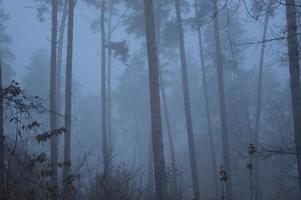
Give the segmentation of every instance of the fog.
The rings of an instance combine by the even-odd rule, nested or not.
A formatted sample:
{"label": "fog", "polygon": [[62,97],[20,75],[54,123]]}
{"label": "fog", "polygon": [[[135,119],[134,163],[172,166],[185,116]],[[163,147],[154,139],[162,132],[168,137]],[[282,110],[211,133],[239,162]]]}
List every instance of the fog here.
{"label": "fog", "polygon": [[290,0],[210,0],[0,0],[0,55],[1,83],[0,120],[4,127],[0,126],[0,199],[59,199],[152,200],[185,199],[208,200],[224,199],[231,200],[295,200],[300,199],[301,185],[301,125],[300,66],[299,61],[300,33],[300,1]]}

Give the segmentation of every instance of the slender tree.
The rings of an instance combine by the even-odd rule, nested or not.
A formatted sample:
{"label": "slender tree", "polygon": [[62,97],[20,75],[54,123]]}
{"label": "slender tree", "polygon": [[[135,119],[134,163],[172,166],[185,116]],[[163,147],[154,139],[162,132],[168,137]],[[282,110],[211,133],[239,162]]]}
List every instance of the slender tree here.
{"label": "slender tree", "polygon": [[[253,141],[255,145],[255,147],[258,147],[259,143],[260,121],[261,117],[262,97],[262,87],[263,71],[265,55],[266,41],[265,43],[266,38],[268,25],[270,16],[270,9],[272,2],[272,0],[269,3],[267,10],[265,14],[264,23],[264,27],[263,31],[261,48],[260,55],[258,71],[257,93],[257,102],[255,124],[255,128]],[[259,171],[258,170],[259,163],[258,159],[255,163],[254,168],[254,180],[255,192],[256,190],[255,196],[260,195],[259,177],[258,175]]]}
{"label": "slender tree", "polygon": [[172,176],[172,187],[174,191],[176,188],[176,169],[177,171],[175,153],[174,144],[171,125],[170,122],[168,107],[165,89],[165,85],[164,81],[162,77],[162,70],[160,67],[159,71],[160,89],[162,97],[162,103],[164,114],[166,126],[166,128],[168,140],[170,151],[171,164]]}
{"label": "slender tree", "polygon": [[254,140],[255,145],[257,145],[259,138],[259,131],[260,127],[259,127],[261,115],[261,109],[262,91],[262,82],[263,68],[265,56],[265,50],[266,44],[265,40],[266,40],[267,31],[270,15],[269,8],[270,10],[271,2],[273,1],[270,1],[268,8],[266,12],[264,22],[264,26],[262,38],[262,42],[261,46],[259,64],[258,71],[258,75],[257,94],[257,99],[256,116],[255,127]]}
{"label": "slender tree", "polygon": [[217,16],[214,17],[214,27],[215,49],[215,61],[217,69],[218,86],[219,94],[220,117],[221,122],[222,134],[223,153],[223,157],[224,167],[227,174],[226,194],[226,198],[231,200],[232,198],[232,185],[231,168],[230,155],[229,144],[228,127],[227,123],[226,106],[225,100],[224,83],[224,72],[222,60],[222,56],[220,40],[219,26],[218,11],[218,4],[217,0],[212,0],[213,6],[213,14]]}
{"label": "slender tree", "polygon": [[[160,89],[161,94],[163,110],[166,126],[167,135],[169,144],[171,163],[172,177],[172,181],[171,185],[173,192],[174,193],[175,193],[176,185],[176,162],[174,146],[172,131],[172,129],[170,123],[169,113],[166,95],[166,89],[164,80],[162,72],[162,66],[159,58],[158,63],[159,69],[159,73]],[[162,4],[161,0],[157,0],[156,3],[156,33],[157,39],[158,55],[158,59],[160,56],[160,46],[161,26],[161,20]]]}
{"label": "slender tree", "polygon": [[[107,64],[107,129],[108,141],[109,151],[111,155],[113,150],[112,147],[112,131],[111,112],[111,82],[112,74],[111,76],[112,58],[112,50],[111,45],[108,45],[107,50],[108,59]],[[111,0],[109,3],[109,15],[108,24],[107,43],[110,44],[111,42],[112,31],[112,27],[113,7],[113,0]]]}
{"label": "slender tree", "polygon": [[101,121],[102,127],[102,144],[104,166],[105,174],[107,173],[108,167],[110,163],[110,158],[108,146],[107,124],[107,120],[106,93],[106,43],[105,22],[106,2],[106,0],[102,0],[101,7],[101,17],[100,21],[101,25],[101,113],[102,123]]}
{"label": "slender tree", "polygon": [[11,43],[12,39],[7,32],[7,29],[6,22],[9,20],[10,16],[7,12],[6,14],[4,7],[5,7],[5,1],[1,0],[0,1],[0,28],[0,37],[1,39],[0,44],[0,48],[2,63],[2,78],[3,86],[10,82],[12,77],[14,74],[11,64],[11,63],[14,59],[14,55],[9,48],[9,44]]}
{"label": "slender tree", "polygon": [[[57,120],[56,93],[56,81],[57,59],[57,29],[58,7],[58,0],[52,0],[52,23],[51,44],[51,58],[50,79],[50,130],[55,130],[57,127]],[[57,154],[58,150],[57,141],[57,136],[53,136],[52,138],[51,136],[51,158],[53,175],[51,177],[51,185],[53,189],[57,188]]]}
{"label": "slender tree", "polygon": [[[111,58],[107,59],[107,51],[108,49],[108,54],[112,54],[111,42],[109,42],[111,39],[111,35],[112,30],[109,30],[112,28],[110,22],[106,25],[106,13],[111,10],[113,4],[113,0],[108,4],[106,0],[84,0],[84,1],[98,9],[100,8],[100,26],[101,48],[101,127],[102,149],[104,173],[107,174],[111,161],[110,133],[111,127],[111,113],[108,113],[108,110],[111,110],[109,100],[110,102],[110,95],[111,79],[110,81],[111,76],[109,66],[111,69]],[[106,30],[108,27],[108,34],[106,34]],[[107,78],[108,75],[110,78]],[[113,55],[109,56],[110,57]]]}
{"label": "slender tree", "polygon": [[288,51],[289,67],[290,81],[291,91],[292,109],[293,113],[294,131],[296,148],[297,156],[297,162],[299,178],[298,177],[299,183],[299,194],[301,191],[301,151],[301,98],[300,75],[299,52],[298,46],[297,29],[295,0],[286,0],[286,10],[287,32],[287,39]]}
{"label": "slender tree", "polygon": [[154,168],[153,157],[152,142],[149,143],[148,158],[148,172],[147,177],[148,175],[147,184],[147,191],[145,195],[145,198],[148,200],[153,200],[154,198]]}
{"label": "slender tree", "polygon": [[155,180],[156,190],[156,194],[157,200],[163,200],[167,199],[167,185],[166,180],[165,165],[163,145],[162,128],[161,124],[160,101],[159,75],[158,56],[156,46],[156,37],[155,24],[153,4],[153,0],[144,0],[145,27],[146,33],[147,53],[148,57],[149,81],[149,89],[151,112],[151,119],[152,141],[153,156],[154,168]]}
{"label": "slender tree", "polygon": [[201,30],[200,21],[200,15],[199,11],[198,0],[195,0],[195,12],[197,32],[199,44],[199,49],[201,64],[201,70],[203,89],[203,94],[205,105],[207,124],[209,142],[211,157],[211,163],[213,168],[212,170],[213,184],[214,190],[216,195],[218,195],[218,177],[217,172],[218,170],[216,162],[216,155],[214,147],[213,134],[212,128],[211,113],[209,103],[208,91],[207,80],[207,74],[205,65],[204,60],[203,46]]}
{"label": "slender tree", "polygon": [[177,27],[178,36],[179,40],[180,56],[181,60],[182,82],[183,89],[184,103],[185,115],[187,132],[189,149],[190,163],[191,171],[191,175],[193,183],[193,187],[194,197],[196,200],[200,199],[200,194],[197,168],[197,164],[195,152],[195,147],[192,122],[191,109],[190,105],[189,88],[187,70],[187,66],[185,50],[184,35],[181,13],[180,8],[180,2],[179,0],[175,0],[176,15]]}
{"label": "slender tree", "polygon": [[[65,28],[67,19],[68,5],[68,0],[65,0],[62,12],[61,20],[58,32],[58,44],[57,49],[58,47],[57,54],[57,73],[56,88],[57,88],[56,92],[57,92],[56,96],[57,100],[56,99],[57,104],[57,108],[58,112],[61,112],[61,106],[62,102],[61,96],[62,96],[61,92],[62,74],[63,53],[64,40],[65,32]],[[58,119],[58,125],[60,125],[60,121],[62,121]]]}
{"label": "slender tree", "polygon": [[[62,79],[62,71],[63,57],[64,41],[66,25],[68,8],[68,0],[59,0],[58,3],[58,16],[60,12],[61,14],[61,18],[59,21],[59,25],[57,24],[58,28],[57,33],[57,59],[56,80],[56,104],[57,112],[59,113],[63,111],[61,111],[62,103],[62,95],[61,91]],[[48,6],[51,5],[52,0],[31,0],[35,2],[36,2],[37,6],[38,18],[40,22],[43,22],[45,17],[45,12],[46,14],[48,10]],[[62,126],[62,122],[61,118],[58,118],[58,126]]]}
{"label": "slender tree", "polygon": [[66,75],[65,98],[65,125],[66,131],[64,141],[64,167],[63,172],[64,184],[63,182],[64,187],[64,191],[65,199],[69,198],[70,194],[68,194],[68,189],[70,185],[70,181],[68,181],[69,175],[70,177],[71,157],[71,124],[72,102],[72,70],[73,48],[73,34],[74,12],[74,0],[68,0],[68,23],[67,54]]}

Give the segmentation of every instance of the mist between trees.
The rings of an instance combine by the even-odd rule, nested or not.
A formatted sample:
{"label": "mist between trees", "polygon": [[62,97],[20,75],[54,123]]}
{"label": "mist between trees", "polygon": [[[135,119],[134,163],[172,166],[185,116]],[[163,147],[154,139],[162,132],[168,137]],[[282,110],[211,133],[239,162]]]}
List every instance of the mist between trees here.
{"label": "mist between trees", "polygon": [[299,200],[301,193],[301,117],[300,44],[301,1],[297,0],[111,0],[24,0],[19,2],[12,0],[0,0],[0,200],[38,199],[142,200]]}

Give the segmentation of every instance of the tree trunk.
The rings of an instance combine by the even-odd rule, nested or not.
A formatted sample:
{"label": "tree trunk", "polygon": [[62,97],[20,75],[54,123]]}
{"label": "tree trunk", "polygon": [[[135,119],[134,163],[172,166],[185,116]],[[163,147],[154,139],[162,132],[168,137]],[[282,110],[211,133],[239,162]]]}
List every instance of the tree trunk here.
{"label": "tree trunk", "polygon": [[70,180],[67,180],[70,178],[71,158],[71,124],[72,102],[72,70],[73,48],[73,33],[74,11],[74,0],[68,0],[69,4],[68,9],[68,24],[67,53],[66,76],[65,99],[65,125],[66,131],[64,141],[64,167],[63,172],[64,184],[63,182],[64,187],[64,191],[65,199],[69,199],[71,194],[68,194],[68,189],[70,186]]}
{"label": "tree trunk", "polygon": [[[64,4],[60,27],[59,26],[58,44],[57,67],[56,87],[57,88],[56,93],[57,110],[60,114],[61,112],[61,105],[62,103],[61,94],[62,96],[61,91],[62,73],[63,54],[63,49],[65,30],[66,22],[67,18],[68,6],[68,0],[65,0],[65,4]],[[58,119],[58,127],[62,126],[61,125],[61,121],[59,117]]]}
{"label": "tree trunk", "polygon": [[[134,132],[135,132],[134,138],[133,151],[133,163],[132,165],[133,169],[136,169],[138,157],[137,159],[138,140],[140,139],[139,136],[140,130],[138,124],[139,123],[135,123],[135,128]],[[140,120],[136,118],[135,122],[136,120],[136,122]]]}
{"label": "tree trunk", "polygon": [[149,93],[150,97],[151,117],[152,143],[153,154],[154,170],[156,190],[156,194],[157,200],[167,200],[167,186],[165,169],[165,165],[163,145],[162,128],[161,123],[160,100],[159,75],[158,56],[156,46],[156,38],[155,23],[153,11],[153,0],[144,0],[145,27],[146,33],[147,53],[148,57],[149,73]]}
{"label": "tree trunk", "polygon": [[106,0],[102,0],[101,9],[101,108],[102,112],[101,116],[102,120],[102,143],[104,167],[104,174],[105,174],[109,171],[108,167],[110,163],[110,159],[108,146],[107,125],[107,116],[106,109],[107,111],[106,102],[106,46],[105,41],[106,43],[105,30],[105,22]]}
{"label": "tree trunk", "polygon": [[[225,97],[224,90],[224,77],[222,59],[222,55],[220,43],[219,24],[218,15],[214,17],[214,30],[216,58],[215,59],[217,70],[218,85],[219,93],[220,115],[221,124],[222,132],[223,154],[223,157],[224,167],[227,174],[226,193],[226,198],[230,200],[232,199],[232,187],[231,166],[230,157],[229,142],[228,129],[226,111]],[[213,13],[218,14],[217,3],[217,0],[213,0]]]}
{"label": "tree trunk", "polygon": [[3,194],[4,189],[5,177],[5,147],[4,142],[5,138],[4,133],[4,110],[2,93],[3,87],[2,68],[2,59],[0,54],[0,195]]}
{"label": "tree trunk", "polygon": [[297,33],[296,13],[295,2],[294,0],[286,0],[286,9],[287,29],[288,35],[287,39],[288,49],[289,67],[291,91],[292,107],[294,123],[294,131],[296,148],[299,179],[299,194],[301,191],[301,152],[300,154],[301,148],[301,102],[300,74],[299,55]]}
{"label": "tree trunk", "polygon": [[148,176],[147,189],[145,199],[148,200],[154,200],[154,176],[153,159],[152,144],[150,141],[149,145],[148,160]]}
{"label": "tree trunk", "polygon": [[[107,127],[108,143],[108,147],[110,155],[110,157],[111,157],[113,149],[112,144],[112,137],[111,118],[111,76],[112,58],[112,50],[111,45],[109,45],[107,49],[108,56],[107,69]],[[111,28],[112,17],[113,1],[110,1],[109,6],[109,13],[108,32],[108,39],[107,43],[109,44],[111,43],[111,32],[112,32]]]}
{"label": "tree trunk", "polygon": [[208,134],[209,142],[211,157],[211,162],[213,169],[212,168],[213,186],[215,194],[215,198],[218,199],[218,178],[219,180],[218,173],[217,175],[218,170],[216,162],[216,155],[214,147],[213,135],[211,118],[211,114],[210,110],[208,93],[207,78],[207,74],[204,62],[203,46],[201,32],[200,21],[200,17],[198,9],[198,3],[197,5],[198,0],[195,1],[195,6],[196,20],[198,37],[200,54],[201,66],[202,81],[203,87],[203,93],[205,104],[206,115],[207,121]]}
{"label": "tree trunk", "polygon": [[174,145],[172,131],[170,123],[169,114],[166,96],[164,81],[162,77],[162,71],[160,67],[159,72],[160,87],[162,98],[163,107],[164,113],[168,139],[170,150],[172,173],[172,186],[174,190],[176,187],[176,163]]}
{"label": "tree trunk", "polygon": [[[257,97],[256,117],[255,120],[255,128],[253,141],[256,148],[258,148],[259,144],[259,137],[261,112],[262,98],[262,83],[263,69],[265,53],[265,48],[266,44],[265,42],[267,33],[267,29],[270,15],[269,10],[272,1],[271,1],[267,12],[265,16],[264,24],[264,28],[262,37],[262,41],[261,48],[259,64],[258,73]],[[261,177],[258,176],[259,170],[258,172],[259,160],[256,159],[256,161],[254,167],[254,176],[255,198],[258,196],[260,200],[260,187],[261,189],[260,185],[259,187],[260,181],[257,180]]]}
{"label": "tree trunk", "polygon": [[187,68],[184,39],[184,34],[181,15],[180,6],[180,2],[179,0],[175,0],[176,16],[177,24],[177,28],[179,40],[180,55],[181,59],[182,81],[184,100],[185,115],[186,121],[187,133],[188,139],[189,151],[191,170],[191,175],[193,183],[193,187],[194,197],[196,200],[200,199],[200,194],[197,168],[197,164],[195,152],[195,148],[193,131],[192,120],[190,104],[189,89],[188,81]]}
{"label": "tree trunk", "polygon": [[[171,162],[172,178],[171,182],[172,193],[174,193],[175,195],[176,189],[176,163],[174,145],[172,133],[172,129],[171,128],[169,114],[167,102],[165,87],[165,85],[162,72],[162,67],[160,63],[160,59],[158,59],[159,73],[160,90],[162,97],[162,103],[165,120],[167,133],[170,151]],[[156,17],[157,15],[156,22],[156,32],[157,36],[158,58],[160,57],[160,40],[161,32],[160,34],[161,26],[161,0],[157,0],[156,9]]]}
{"label": "tree trunk", "polygon": [[[57,56],[57,32],[58,4],[58,0],[52,0],[52,24],[51,45],[51,59],[50,80],[50,130],[54,130],[57,129],[57,117],[56,96],[56,84]],[[51,145],[51,159],[53,174],[51,177],[51,184],[56,194],[57,187],[57,155],[58,149],[57,140],[57,136],[52,136],[50,141]],[[52,198],[56,198],[55,194],[52,194]]]}

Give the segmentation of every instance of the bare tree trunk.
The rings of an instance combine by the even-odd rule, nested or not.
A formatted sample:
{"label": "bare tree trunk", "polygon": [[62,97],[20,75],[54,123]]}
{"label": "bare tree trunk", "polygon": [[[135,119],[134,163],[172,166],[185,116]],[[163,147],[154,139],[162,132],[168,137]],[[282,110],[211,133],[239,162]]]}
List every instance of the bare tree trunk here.
{"label": "bare tree trunk", "polygon": [[[169,114],[167,102],[165,87],[165,85],[162,72],[162,67],[160,63],[160,59],[158,60],[159,72],[160,90],[162,97],[162,103],[165,120],[167,133],[170,151],[171,160],[172,180],[171,187],[174,194],[176,191],[176,163],[175,154],[173,138],[172,134],[172,130],[171,128]],[[160,56],[160,40],[161,32],[160,34],[161,26],[161,0],[157,0],[156,9],[156,17],[157,15],[156,24],[157,41],[158,53],[158,59]]]}
{"label": "bare tree trunk", "polygon": [[[140,131],[139,127],[137,123],[135,123],[135,133],[134,137],[133,152],[133,163],[132,165],[134,169],[136,169],[137,163],[137,155],[138,143],[138,139],[140,139],[139,136]],[[134,121],[139,121],[138,119]]]}
{"label": "bare tree trunk", "polygon": [[169,145],[170,149],[171,163],[173,179],[174,179],[172,184],[173,184],[174,189],[176,186],[176,163],[174,145],[172,131],[170,123],[168,107],[167,102],[165,88],[164,81],[162,77],[162,71],[160,67],[159,72],[160,87],[162,98],[163,107],[164,113],[166,126]]}
{"label": "bare tree trunk", "polygon": [[[107,122],[108,130],[107,128],[108,134],[108,142],[110,157],[111,157],[113,149],[112,144],[112,137],[111,118],[111,76],[112,58],[112,50],[111,45],[109,45],[107,49],[108,54],[107,71]],[[112,32],[111,27],[112,18],[113,14],[112,13],[113,5],[113,1],[110,1],[109,6],[109,13],[108,32],[108,39],[107,43],[109,44],[111,43],[111,36]]]}
{"label": "bare tree trunk", "polygon": [[74,12],[74,0],[68,0],[69,4],[68,5],[68,24],[67,53],[66,76],[65,99],[65,125],[66,131],[64,141],[64,166],[63,173],[64,183],[63,181],[65,199],[69,199],[71,194],[68,194],[68,189],[70,186],[70,179],[71,157],[71,131],[72,125],[71,127],[72,99],[72,70],[73,48],[73,34]]}
{"label": "bare tree trunk", "polygon": [[[265,49],[266,45],[265,40],[266,40],[267,30],[270,14],[269,9],[272,1],[270,1],[268,10],[265,16],[264,25],[264,29],[263,31],[261,48],[259,64],[258,73],[257,97],[257,105],[256,110],[255,127],[254,136],[253,140],[255,147],[258,147],[259,143],[260,122],[261,115],[262,95],[262,83],[263,69],[265,53]],[[259,165],[259,161],[258,159],[255,163],[254,168],[254,176],[255,198],[258,196],[260,200],[260,189],[261,187],[259,185],[260,183],[258,173],[259,173],[258,169]]]}
{"label": "bare tree trunk", "polygon": [[154,174],[153,157],[152,144],[150,141],[149,145],[148,162],[148,176],[147,189],[145,199],[150,200],[154,200]]}
{"label": "bare tree trunk", "polygon": [[5,175],[5,146],[4,142],[5,138],[4,133],[4,110],[2,93],[3,91],[3,86],[2,67],[2,62],[1,53],[0,55],[0,195],[2,195],[4,191]]}
{"label": "bare tree trunk", "polygon": [[[57,32],[58,4],[58,0],[52,0],[52,24],[51,45],[51,59],[50,80],[50,130],[55,130],[57,127],[57,120],[56,93],[56,84],[57,56]],[[55,189],[55,193],[58,186],[57,183],[57,155],[58,149],[57,140],[57,136],[52,136],[50,141],[51,145],[51,159],[53,174],[51,177],[51,186]],[[52,198],[56,198],[54,194]]]}
{"label": "bare tree trunk", "polygon": [[167,134],[169,145],[170,150],[171,166],[171,189],[173,194],[176,194],[177,182],[177,171],[175,154],[173,137],[170,123],[168,107],[166,97],[164,81],[162,77],[162,71],[160,67],[159,71],[160,89],[162,97],[163,108],[166,126]]}
{"label": "bare tree trunk", "polygon": [[198,0],[196,0],[195,3],[195,7],[196,19],[197,29],[199,44],[200,55],[201,65],[202,82],[203,86],[203,93],[205,104],[206,115],[207,121],[208,134],[209,142],[211,157],[211,163],[213,168],[212,170],[213,184],[216,200],[218,197],[218,173],[217,175],[218,170],[216,162],[216,155],[214,147],[213,134],[212,127],[211,114],[210,110],[208,93],[207,78],[207,74],[204,62],[203,46],[201,32],[200,21],[200,17],[198,5]]}
{"label": "bare tree trunk", "polygon": [[107,111],[106,102],[106,46],[105,41],[106,43],[105,30],[105,22],[106,0],[102,0],[101,7],[101,107],[102,127],[102,143],[104,167],[104,172],[106,175],[110,161],[109,154],[108,146],[107,125],[107,116],[106,109]]}
{"label": "bare tree trunk", "polygon": [[189,150],[190,161],[191,169],[191,175],[193,183],[193,187],[194,197],[197,200],[201,199],[200,198],[200,194],[197,168],[197,164],[195,152],[195,148],[193,131],[192,120],[190,104],[189,89],[188,81],[187,68],[184,39],[184,34],[182,21],[180,7],[180,2],[179,0],[175,0],[176,16],[177,24],[177,28],[179,39],[179,44],[181,60],[182,80],[183,89],[184,101],[185,115],[187,131]]}
{"label": "bare tree trunk", "polygon": [[[56,93],[57,110],[60,114],[61,110],[61,105],[62,101],[61,96],[62,96],[61,91],[62,73],[63,54],[63,46],[64,42],[65,28],[67,19],[68,5],[68,0],[65,0],[61,22],[59,29],[58,42],[57,68],[56,87],[57,88]],[[58,119],[58,124],[59,128],[61,125],[61,121],[59,117]]]}
{"label": "bare tree trunk", "polygon": [[292,103],[292,107],[294,123],[294,129],[296,149],[297,155],[297,159],[299,179],[299,194],[301,191],[301,152],[301,112],[301,95],[300,90],[301,92],[300,81],[300,73],[299,54],[297,32],[296,14],[295,1],[293,0],[286,0],[286,9],[287,29],[288,35],[287,39],[288,49],[289,67],[290,77],[291,93]]}
{"label": "bare tree trunk", "polygon": [[151,112],[151,118],[152,140],[153,158],[154,166],[154,170],[156,189],[156,194],[157,200],[167,200],[167,186],[165,169],[165,165],[163,143],[162,130],[161,119],[160,96],[159,75],[158,56],[156,46],[156,38],[155,23],[153,5],[153,0],[144,0],[145,27],[146,33],[147,52],[148,56],[149,74],[149,89]]}
{"label": "bare tree trunk", "polygon": [[[229,142],[228,129],[226,111],[225,97],[224,86],[224,75],[223,70],[222,55],[220,43],[219,24],[218,15],[214,17],[214,28],[215,46],[216,56],[215,60],[217,67],[217,74],[218,82],[219,96],[220,112],[220,116],[222,131],[223,154],[224,166],[225,170],[227,174],[226,194],[226,198],[230,200],[232,199],[232,187],[231,166],[230,157]],[[218,14],[217,3],[217,0],[213,0],[213,13]]]}
{"label": "bare tree trunk", "polygon": [[255,128],[254,141],[255,145],[258,145],[259,139],[259,128],[261,113],[261,109],[262,91],[262,81],[263,69],[265,53],[265,49],[266,43],[265,43],[267,31],[268,23],[270,14],[268,12],[265,17],[264,24],[264,28],[263,32],[261,49],[259,65],[258,77],[257,94],[257,99],[256,118]]}

